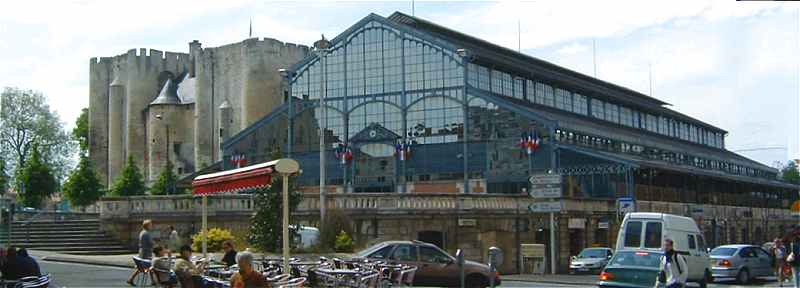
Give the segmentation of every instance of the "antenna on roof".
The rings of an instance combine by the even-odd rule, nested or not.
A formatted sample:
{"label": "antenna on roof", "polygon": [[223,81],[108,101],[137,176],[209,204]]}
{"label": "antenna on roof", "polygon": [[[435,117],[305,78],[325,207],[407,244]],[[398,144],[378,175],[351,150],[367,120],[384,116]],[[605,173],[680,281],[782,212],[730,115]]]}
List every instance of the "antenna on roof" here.
{"label": "antenna on roof", "polygon": [[412,8],[411,6],[412,10],[412,16],[415,16],[415,1],[413,0],[411,2],[412,6],[411,4]]}
{"label": "antenna on roof", "polygon": [[518,19],[518,53],[521,53],[521,21],[522,20]]}
{"label": "antenna on roof", "polygon": [[652,89],[652,67],[651,63],[648,63],[649,81],[649,96],[651,97],[653,96]]}
{"label": "antenna on roof", "polygon": [[593,63],[594,77],[597,78],[597,74],[596,55],[596,42],[594,38],[592,40],[592,50],[593,56],[592,54],[593,59]]}
{"label": "antenna on roof", "polygon": [[252,18],[250,18],[249,27],[249,31],[248,38],[252,38]]}

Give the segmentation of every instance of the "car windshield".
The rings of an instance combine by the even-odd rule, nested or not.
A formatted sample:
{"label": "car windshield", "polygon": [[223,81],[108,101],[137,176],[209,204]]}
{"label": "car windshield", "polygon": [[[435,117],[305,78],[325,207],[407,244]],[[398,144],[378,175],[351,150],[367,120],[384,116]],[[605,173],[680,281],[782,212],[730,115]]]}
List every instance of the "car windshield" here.
{"label": "car windshield", "polygon": [[388,246],[382,243],[379,243],[357,253],[356,252],[356,257],[361,258],[365,258],[374,252],[382,248],[386,247]]}
{"label": "car windshield", "polygon": [[608,254],[606,249],[585,249],[576,257],[581,258],[603,258],[607,257]]}
{"label": "car windshield", "polygon": [[611,261],[610,266],[630,266],[645,267],[658,268],[660,265],[660,258],[662,254],[657,252],[643,251],[624,251],[622,252],[617,252],[614,256]]}
{"label": "car windshield", "polygon": [[732,256],[737,250],[737,248],[725,247],[718,247],[714,249],[710,252],[711,257],[712,256]]}

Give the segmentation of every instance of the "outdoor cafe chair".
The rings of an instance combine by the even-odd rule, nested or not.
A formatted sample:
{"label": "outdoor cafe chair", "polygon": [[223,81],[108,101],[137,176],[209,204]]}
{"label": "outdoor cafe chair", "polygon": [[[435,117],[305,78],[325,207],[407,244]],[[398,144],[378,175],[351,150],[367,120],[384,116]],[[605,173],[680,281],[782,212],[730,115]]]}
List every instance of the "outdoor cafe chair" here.
{"label": "outdoor cafe chair", "polygon": [[[174,271],[170,270],[166,270],[153,267],[146,270],[151,274],[151,279],[155,280],[154,281],[154,286],[169,287],[174,287],[178,284],[177,277]],[[161,275],[165,274],[173,276],[166,279],[161,279]]]}
{"label": "outdoor cafe chair", "polygon": [[401,279],[400,284],[402,285],[413,286],[413,282],[415,277],[415,274],[418,269],[418,267],[414,266],[406,266],[401,271]]}
{"label": "outdoor cafe chair", "polygon": [[280,288],[290,288],[303,287],[304,283],[305,283],[307,278],[303,277],[296,277],[298,278],[294,278],[287,280],[289,281],[279,282],[275,283],[276,286]]}
{"label": "outdoor cafe chair", "polygon": [[148,270],[151,266],[150,260],[134,256],[133,255],[133,260],[135,265],[135,269],[140,273],[134,283],[135,283],[137,287],[141,286],[142,287],[146,286],[148,276],[150,276]]}
{"label": "outdoor cafe chair", "polygon": [[275,283],[285,281],[291,278],[291,275],[287,274],[282,274],[272,277],[266,277],[266,281],[271,283]]}
{"label": "outdoor cafe chair", "polygon": [[20,278],[16,284],[15,288],[45,288],[49,286],[50,282],[50,273],[42,276],[33,276]]}

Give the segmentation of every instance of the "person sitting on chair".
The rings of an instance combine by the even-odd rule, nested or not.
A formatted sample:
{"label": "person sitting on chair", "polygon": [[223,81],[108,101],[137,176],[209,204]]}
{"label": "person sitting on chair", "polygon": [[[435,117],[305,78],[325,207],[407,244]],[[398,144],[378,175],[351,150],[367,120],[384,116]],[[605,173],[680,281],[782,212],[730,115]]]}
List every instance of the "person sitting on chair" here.
{"label": "person sitting on chair", "polygon": [[205,265],[201,264],[196,266],[191,260],[192,254],[192,248],[188,245],[183,245],[180,249],[179,254],[180,252],[179,258],[175,262],[173,270],[174,270],[182,285],[184,284],[191,285],[193,277],[201,275]]}
{"label": "person sitting on chair", "polygon": [[225,252],[223,257],[221,261],[222,262],[227,266],[229,267],[237,264],[237,252],[234,247],[233,242],[230,240],[226,240],[225,242],[224,240],[222,247],[224,252]]}
{"label": "person sitting on chair", "polygon": [[3,278],[6,280],[18,280],[25,277],[35,276],[37,277],[41,276],[40,268],[36,260],[29,256],[27,250],[23,248],[18,250],[13,247],[9,247],[6,255],[7,261],[5,268],[3,271]]}
{"label": "person sitting on chair", "polygon": [[232,276],[231,281],[231,288],[253,288],[270,287],[263,275],[254,269],[253,258],[253,254],[247,251],[240,253],[236,256],[239,268],[239,271]]}
{"label": "person sitting on chair", "polygon": [[154,270],[156,277],[157,281],[161,284],[168,285],[173,285],[177,284],[177,280],[171,272],[170,274],[171,267],[171,263],[169,253],[170,251],[160,246],[153,247],[153,255],[155,256],[152,260],[152,267],[159,270]]}

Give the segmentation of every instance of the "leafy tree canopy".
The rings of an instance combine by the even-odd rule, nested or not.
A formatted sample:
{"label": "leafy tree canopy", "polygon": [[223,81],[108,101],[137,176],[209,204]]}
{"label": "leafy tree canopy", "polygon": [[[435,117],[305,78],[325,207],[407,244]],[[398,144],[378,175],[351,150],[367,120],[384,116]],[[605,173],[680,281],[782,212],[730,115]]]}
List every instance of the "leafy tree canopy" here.
{"label": "leafy tree canopy", "polygon": [[786,167],[783,168],[781,172],[782,172],[782,177],[785,182],[793,183],[796,184],[800,184],[800,172],[795,162],[793,161],[789,161]]}
{"label": "leafy tree canopy", "polygon": [[150,193],[153,195],[184,194],[183,189],[179,189],[175,186],[177,183],[178,179],[177,175],[173,172],[173,166],[171,162],[167,162],[167,166],[163,168],[159,175],[157,179],[150,188]]}
{"label": "leafy tree canopy", "polygon": [[88,139],[89,135],[88,118],[88,108],[83,108],[80,115],[76,120],[75,126],[72,130],[72,138],[78,142],[81,154],[87,154],[88,150]]}
{"label": "leafy tree canopy", "polygon": [[1,156],[0,159],[0,195],[4,195],[7,189],[9,178],[8,174],[6,174],[5,161]]}
{"label": "leafy tree canopy", "polygon": [[6,168],[9,175],[20,176],[19,169],[25,166],[25,162],[29,157],[36,142],[40,158],[51,170],[52,175],[58,180],[64,179],[74,164],[74,158],[75,146],[68,132],[64,129],[63,124],[56,113],[50,109],[45,96],[40,92],[15,88],[5,88],[0,94],[0,120],[0,127],[0,157],[5,158],[7,162]]}
{"label": "leafy tree canopy", "polygon": [[[283,208],[282,204],[283,182],[279,175],[273,178],[272,185],[266,188],[260,189],[254,195],[254,204],[256,208],[256,213],[251,217],[250,226],[249,243],[261,251],[266,251],[277,252],[282,250],[282,214]],[[289,184],[289,206],[290,214],[295,211],[302,199],[301,195],[297,191],[296,182],[290,179]],[[282,158],[281,150],[277,149],[270,152],[270,159],[278,159]],[[293,236],[295,231],[289,231]],[[289,236],[292,239],[296,238]]]}

